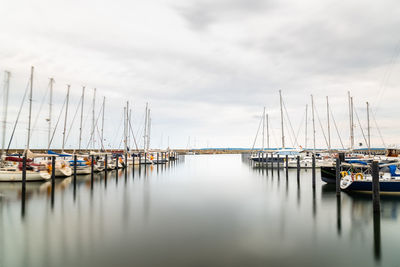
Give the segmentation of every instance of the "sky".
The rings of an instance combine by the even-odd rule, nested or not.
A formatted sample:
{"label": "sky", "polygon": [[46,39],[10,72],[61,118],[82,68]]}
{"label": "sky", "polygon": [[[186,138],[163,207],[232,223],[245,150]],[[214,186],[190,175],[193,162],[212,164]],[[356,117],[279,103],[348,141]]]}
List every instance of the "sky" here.
{"label": "sky", "polygon": [[[400,22],[400,2],[393,0],[374,1],[260,0],[112,0],[63,1],[53,0],[3,0],[0,4],[0,79],[5,79],[4,71],[11,72],[6,138],[8,144],[23,96],[28,84],[31,65],[34,68],[31,148],[46,148],[48,143],[48,84],[51,77],[55,78],[52,117],[54,136],[51,147],[61,148],[64,117],[61,108],[65,100],[67,84],[71,85],[67,126],[68,137],[65,148],[77,148],[79,138],[79,114],[73,119],[78,107],[82,86],[86,86],[82,148],[88,147],[91,130],[93,89],[97,88],[95,103],[96,121],[101,112],[103,97],[106,97],[104,136],[104,147],[122,148],[123,108],[128,100],[132,111],[132,128],[138,147],[143,145],[144,106],[148,103],[151,109],[151,148],[191,148],[214,147],[252,147],[264,107],[269,115],[270,147],[281,146],[279,90],[282,90],[284,105],[284,126],[286,146],[305,146],[305,110],[308,103],[307,146],[313,147],[311,103],[311,93],[314,97],[316,146],[324,149],[328,137],[326,96],[329,96],[331,115],[331,147],[349,147],[349,121],[347,93],[351,92],[359,122],[355,114],[355,139],[357,146],[366,144],[362,131],[367,135],[366,101],[371,104],[371,147],[394,146],[399,143],[398,129],[400,121],[398,100],[400,96],[399,84]],[[10,148],[22,148],[26,145],[29,103],[26,98]],[[96,133],[95,146],[100,146],[100,139]],[[256,146],[261,146],[261,137],[257,136]]]}

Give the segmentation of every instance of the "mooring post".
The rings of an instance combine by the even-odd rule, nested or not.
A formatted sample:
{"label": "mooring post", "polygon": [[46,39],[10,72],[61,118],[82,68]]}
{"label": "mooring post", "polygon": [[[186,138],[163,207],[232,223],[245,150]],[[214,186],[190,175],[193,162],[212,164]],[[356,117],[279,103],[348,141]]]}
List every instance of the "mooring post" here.
{"label": "mooring post", "polygon": [[93,189],[94,172],[94,155],[91,155],[91,189]]}
{"label": "mooring post", "polygon": [[51,162],[52,169],[51,176],[51,209],[55,208],[54,207],[54,203],[55,187],[55,158],[53,155]]}
{"label": "mooring post", "polygon": [[380,212],[380,191],[379,176],[379,172],[378,161],[375,161],[375,159],[372,163],[372,181],[373,201],[373,211],[376,212]]}
{"label": "mooring post", "polygon": [[51,162],[52,169],[51,176],[52,186],[52,190],[54,190],[55,178],[55,158],[53,155]]}
{"label": "mooring post", "polygon": [[315,155],[313,152],[312,157],[312,187],[315,188],[316,180],[316,168]]}
{"label": "mooring post", "polygon": [[260,155],[260,151],[258,151],[258,163],[260,167],[261,162]]}
{"label": "mooring post", "polygon": [[108,169],[108,156],[109,155],[105,154],[104,163],[105,173],[105,177],[107,177]]}
{"label": "mooring post", "polygon": [[300,156],[297,156],[297,178],[299,181],[300,175]]}
{"label": "mooring post", "polygon": [[23,157],[22,175],[22,189],[24,193],[26,189],[26,167],[27,159],[25,155]]}
{"label": "mooring post", "polygon": [[268,154],[264,152],[263,155],[263,167],[265,167],[267,163],[266,159],[267,155]]}
{"label": "mooring post", "polygon": [[271,170],[273,173],[273,169],[274,165],[273,166],[274,160],[273,153],[271,153]]}
{"label": "mooring post", "polygon": [[104,162],[105,168],[104,179],[105,177],[105,186],[107,186],[108,170],[108,156],[109,155],[105,154]]}
{"label": "mooring post", "polygon": [[157,167],[160,162],[159,157],[160,152],[157,152]]}
{"label": "mooring post", "polygon": [[134,171],[135,167],[134,169],[135,165],[135,161],[136,155],[133,151],[132,156],[132,168]]}
{"label": "mooring post", "polygon": [[341,164],[339,156],[337,159],[336,157],[336,195],[339,196],[340,194],[340,181],[341,179],[340,174],[341,176],[340,171],[340,166]]}
{"label": "mooring post", "polygon": [[277,154],[277,168],[279,172],[280,164],[280,156],[281,155]]}
{"label": "mooring post", "polygon": [[289,159],[287,154],[285,157],[285,164],[286,174],[286,178],[288,178],[288,161]]}
{"label": "mooring post", "polygon": [[145,162],[143,163],[147,164],[147,153],[144,153],[144,156]]}
{"label": "mooring post", "polygon": [[73,181],[75,187],[76,184],[77,168],[77,156],[78,155],[74,154],[74,160],[73,167],[74,177]]}
{"label": "mooring post", "polygon": [[119,166],[118,168],[119,162],[119,156],[120,155],[116,154],[116,168],[115,166],[116,170],[116,177],[118,180],[118,170]]}
{"label": "mooring post", "polygon": [[126,152],[124,156],[125,156],[124,166],[125,164],[125,166],[123,167],[128,168],[128,155]]}

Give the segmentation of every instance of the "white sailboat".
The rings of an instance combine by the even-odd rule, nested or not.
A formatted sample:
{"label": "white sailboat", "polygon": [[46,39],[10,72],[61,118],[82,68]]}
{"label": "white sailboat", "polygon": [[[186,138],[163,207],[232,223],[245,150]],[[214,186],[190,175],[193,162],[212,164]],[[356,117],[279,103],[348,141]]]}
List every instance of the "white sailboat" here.
{"label": "white sailboat", "polygon": [[[26,181],[36,181],[47,180],[51,178],[49,171],[45,165],[37,164],[33,163],[32,157],[34,156],[29,150],[30,140],[30,136],[32,103],[33,83],[33,78],[34,68],[32,65],[31,70],[30,80],[29,97],[29,112],[28,129],[26,150],[25,150],[24,154],[27,158],[26,177]],[[14,157],[5,157],[3,153],[1,160],[0,173],[0,181],[8,181],[6,182],[15,181],[22,181],[22,177],[23,173],[22,168],[22,158]],[[7,113],[6,111],[8,101],[9,81],[10,75],[7,71],[6,75],[7,75],[5,86],[4,103],[5,101],[5,117]],[[6,116],[3,122],[3,140],[5,136],[5,130]],[[4,141],[2,150],[4,154]]]}

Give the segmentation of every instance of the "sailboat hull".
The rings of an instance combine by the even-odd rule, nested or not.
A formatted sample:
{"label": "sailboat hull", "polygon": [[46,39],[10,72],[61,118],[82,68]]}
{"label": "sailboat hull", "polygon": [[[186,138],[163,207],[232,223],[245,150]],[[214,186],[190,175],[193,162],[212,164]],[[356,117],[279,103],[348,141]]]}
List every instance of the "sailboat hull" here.
{"label": "sailboat hull", "polygon": [[[22,171],[1,171],[0,174],[0,182],[21,182],[22,180]],[[34,171],[26,171],[26,181],[41,181],[48,180],[52,177],[51,176],[47,171],[42,171],[38,172]]]}

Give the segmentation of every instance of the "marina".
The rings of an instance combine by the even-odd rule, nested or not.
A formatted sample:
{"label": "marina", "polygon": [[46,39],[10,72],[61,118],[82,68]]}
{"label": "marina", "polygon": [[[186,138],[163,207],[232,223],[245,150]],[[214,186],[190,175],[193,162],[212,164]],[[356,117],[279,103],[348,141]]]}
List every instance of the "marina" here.
{"label": "marina", "polygon": [[373,1],[217,0],[85,1],[3,0],[0,10],[0,21],[3,26],[0,45],[0,267],[107,267],[111,266],[164,267],[373,267],[400,266],[398,254],[400,215],[400,118],[398,110],[400,72],[400,3],[392,0]]}

